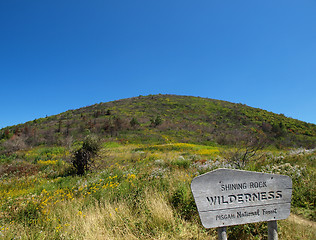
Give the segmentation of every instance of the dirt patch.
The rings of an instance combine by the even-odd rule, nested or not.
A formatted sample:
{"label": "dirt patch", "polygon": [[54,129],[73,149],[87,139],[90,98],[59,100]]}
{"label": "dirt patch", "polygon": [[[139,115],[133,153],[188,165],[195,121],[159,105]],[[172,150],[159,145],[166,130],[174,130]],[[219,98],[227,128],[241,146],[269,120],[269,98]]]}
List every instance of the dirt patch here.
{"label": "dirt patch", "polygon": [[310,221],[299,216],[294,214],[290,214],[290,218],[289,216],[288,220],[296,223],[301,225],[310,226],[314,228],[316,228],[316,222]]}

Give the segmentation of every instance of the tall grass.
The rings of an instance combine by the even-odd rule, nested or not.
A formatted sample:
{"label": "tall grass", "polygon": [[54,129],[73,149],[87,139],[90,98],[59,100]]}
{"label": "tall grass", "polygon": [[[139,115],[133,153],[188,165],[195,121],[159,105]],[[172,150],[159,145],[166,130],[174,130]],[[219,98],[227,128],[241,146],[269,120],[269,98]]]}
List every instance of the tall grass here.
{"label": "tall grass", "polygon": [[[103,149],[93,171],[81,177],[65,173],[70,165],[62,159],[67,155],[64,151],[59,159],[56,152],[52,159],[47,159],[48,149],[27,155],[20,154],[20,161],[27,161],[35,166],[39,166],[39,170],[30,175],[9,174],[1,178],[0,187],[0,239],[203,239],[217,239],[216,229],[207,230],[202,227],[190,188],[190,182],[197,174],[225,165],[221,156],[198,154],[196,150],[199,146],[190,146],[191,150],[186,149],[187,154],[177,150],[160,148],[155,147],[149,150],[147,146],[111,144],[109,148]],[[289,153],[272,153],[265,161],[252,165],[253,170],[263,170],[280,169],[286,162],[292,166],[298,165],[297,170],[305,166],[307,170],[294,181],[295,207],[301,201],[308,201],[302,208],[310,214],[314,209],[312,190],[308,184],[304,188],[304,182],[311,179],[315,171],[314,167],[305,165],[315,158],[315,152],[297,156]],[[314,239],[316,226],[303,224],[290,220],[279,221],[279,229],[280,239]],[[266,223],[257,223],[255,224],[229,227],[230,236],[236,239],[266,239]],[[288,169],[281,174],[292,174]],[[63,164],[55,164],[56,160]],[[34,162],[35,157],[40,160]],[[309,198],[303,197],[310,194]]]}

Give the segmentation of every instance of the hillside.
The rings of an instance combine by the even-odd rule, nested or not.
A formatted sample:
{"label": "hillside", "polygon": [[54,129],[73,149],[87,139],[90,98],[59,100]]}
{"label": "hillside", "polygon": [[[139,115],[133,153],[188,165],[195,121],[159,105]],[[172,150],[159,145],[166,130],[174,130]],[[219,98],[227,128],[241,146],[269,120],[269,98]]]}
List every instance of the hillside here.
{"label": "hillside", "polygon": [[56,115],[34,120],[23,124],[4,128],[0,130],[0,143],[13,140],[14,149],[25,146],[50,145],[65,145],[71,140],[79,140],[89,134],[94,133],[105,139],[111,140],[115,139],[121,142],[148,143],[168,143],[173,142],[196,143],[207,145],[231,145],[248,136],[257,136],[267,138],[270,144],[279,148],[288,147],[299,147],[312,148],[316,146],[316,125],[285,117],[283,114],[277,114],[242,104],[237,104],[224,101],[197,97],[170,95],[149,95],[96,104],[91,106],[69,111]]}
{"label": "hillside", "polygon": [[[217,239],[216,229],[204,229],[200,221],[190,187],[193,177],[218,168],[236,168],[236,153],[248,152],[247,140],[261,139],[268,140],[270,145],[265,149],[261,149],[242,168],[246,170],[287,175],[291,177],[293,183],[291,213],[291,217],[286,220],[278,221],[280,239],[295,240],[313,240],[316,233],[315,223],[316,175],[316,149],[291,149],[296,147],[315,148],[315,125],[306,123],[262,110],[223,101],[193,97],[166,95],[157,95],[127,99],[90,106],[6,128],[1,130],[0,173],[0,239],[7,239],[196,239]],[[267,224],[262,222],[228,227],[228,234],[231,239],[267,239]],[[100,144],[99,151],[83,175],[76,170],[75,158],[90,137],[94,137],[95,143]]]}

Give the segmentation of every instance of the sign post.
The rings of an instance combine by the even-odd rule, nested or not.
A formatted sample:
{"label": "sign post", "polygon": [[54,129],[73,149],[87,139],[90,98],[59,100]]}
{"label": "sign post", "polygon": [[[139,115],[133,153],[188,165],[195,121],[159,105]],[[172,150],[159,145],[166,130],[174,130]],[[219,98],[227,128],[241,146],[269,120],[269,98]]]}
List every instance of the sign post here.
{"label": "sign post", "polygon": [[285,219],[289,216],[290,211],[292,188],[292,182],[290,177],[282,175],[271,174],[247,171],[227,169],[218,169],[194,178],[191,183],[191,188],[197,207],[202,224],[206,228],[218,228],[218,235],[219,239],[227,239],[226,226],[237,225],[264,221],[268,221],[268,230],[269,240],[273,240],[277,239],[277,220]]}
{"label": "sign post", "polygon": [[226,227],[218,227],[217,229],[218,235],[218,239],[221,240],[227,240],[227,231]]}
{"label": "sign post", "polygon": [[277,221],[269,221],[268,224],[268,240],[278,240],[277,227]]}

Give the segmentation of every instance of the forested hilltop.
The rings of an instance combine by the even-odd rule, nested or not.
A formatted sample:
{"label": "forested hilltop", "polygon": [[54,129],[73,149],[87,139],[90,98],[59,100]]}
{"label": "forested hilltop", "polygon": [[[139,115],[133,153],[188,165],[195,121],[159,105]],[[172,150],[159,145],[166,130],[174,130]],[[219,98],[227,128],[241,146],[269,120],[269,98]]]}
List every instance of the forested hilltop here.
{"label": "forested hilltop", "polygon": [[49,145],[67,145],[70,141],[79,140],[92,133],[109,140],[116,140],[122,143],[132,142],[137,143],[170,143],[174,142],[195,143],[207,145],[233,145],[237,142],[250,137],[263,138],[268,141],[270,146],[274,146],[278,148],[299,147],[312,148],[316,147],[316,125],[287,117],[282,114],[277,114],[264,110],[230,102],[198,97],[160,94],[156,95],[142,96],[93,105],[74,110],[70,110],[60,114],[38,119],[21,124],[0,129],[0,139],[3,151],[23,149],[28,146]]}

